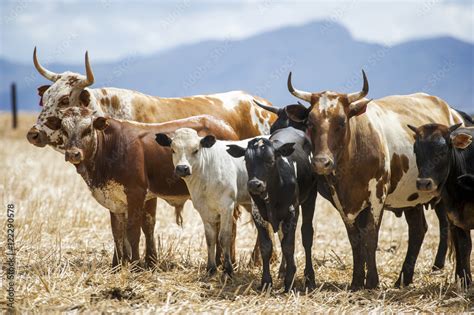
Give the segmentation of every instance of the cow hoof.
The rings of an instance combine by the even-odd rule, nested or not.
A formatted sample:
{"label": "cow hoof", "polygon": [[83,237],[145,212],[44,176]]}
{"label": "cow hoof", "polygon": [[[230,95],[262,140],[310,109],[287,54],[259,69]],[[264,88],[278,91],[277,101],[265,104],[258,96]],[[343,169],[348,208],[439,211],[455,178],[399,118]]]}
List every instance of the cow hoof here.
{"label": "cow hoof", "polygon": [[309,292],[310,292],[316,289],[316,284],[314,279],[306,279],[305,284],[305,288],[307,288]]}
{"label": "cow hoof", "polygon": [[207,275],[209,276],[213,276],[217,271],[217,267],[215,266],[210,266],[212,267],[207,267],[206,272],[207,270]]}
{"label": "cow hoof", "polygon": [[349,288],[349,289],[351,292],[355,292],[360,290],[364,288],[364,286],[360,284],[351,284]]}

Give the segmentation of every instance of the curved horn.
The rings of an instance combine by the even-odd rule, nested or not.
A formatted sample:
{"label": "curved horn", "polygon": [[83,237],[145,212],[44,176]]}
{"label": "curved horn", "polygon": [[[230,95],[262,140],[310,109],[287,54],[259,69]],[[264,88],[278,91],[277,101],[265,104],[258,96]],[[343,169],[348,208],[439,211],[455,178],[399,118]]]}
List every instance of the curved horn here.
{"label": "curved horn", "polygon": [[84,85],[82,86],[86,87],[92,85],[94,82],[94,75],[90,64],[88,55],[88,51],[86,51],[85,56],[86,75],[87,79],[83,82]]}
{"label": "curved horn", "polygon": [[288,77],[288,81],[287,83],[289,92],[294,95],[294,96],[310,103],[311,101],[312,93],[307,92],[299,90],[293,88],[292,81],[291,83],[292,72],[290,72]]}
{"label": "curved horn", "polygon": [[361,99],[367,95],[369,91],[369,87],[367,77],[364,70],[362,70],[363,80],[363,86],[362,91],[348,94],[347,97],[349,103],[351,103]]}
{"label": "curved horn", "polygon": [[59,79],[60,75],[56,73],[50,71],[41,66],[37,59],[37,50],[35,45],[33,56],[34,65],[38,72],[44,77],[49,80],[53,82],[57,81]]}
{"label": "curved horn", "polygon": [[276,107],[266,105],[259,102],[255,99],[253,99],[253,102],[257,105],[265,110],[266,110],[278,115],[280,112],[282,110]]}

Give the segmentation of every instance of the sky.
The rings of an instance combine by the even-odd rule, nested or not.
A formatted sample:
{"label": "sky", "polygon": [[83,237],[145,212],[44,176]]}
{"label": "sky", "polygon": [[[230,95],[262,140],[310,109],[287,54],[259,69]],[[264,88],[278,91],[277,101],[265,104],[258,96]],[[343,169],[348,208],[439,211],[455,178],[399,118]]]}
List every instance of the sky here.
{"label": "sky", "polygon": [[418,0],[392,1],[381,0],[373,1],[342,0],[336,1],[276,1],[272,0],[220,1],[195,1],[189,0],[161,1],[141,0],[137,1],[91,0],[38,1],[34,0],[1,0],[0,5],[0,58],[30,64],[34,45],[38,48],[43,63],[53,62],[83,64],[84,51],[88,50],[95,63],[113,61],[132,55],[146,55],[181,45],[212,39],[240,39],[270,30],[292,25],[298,25],[322,19],[339,23],[345,26],[355,39],[379,43],[389,46],[414,39],[439,36],[450,36],[469,42],[474,43],[474,10],[473,1]]}

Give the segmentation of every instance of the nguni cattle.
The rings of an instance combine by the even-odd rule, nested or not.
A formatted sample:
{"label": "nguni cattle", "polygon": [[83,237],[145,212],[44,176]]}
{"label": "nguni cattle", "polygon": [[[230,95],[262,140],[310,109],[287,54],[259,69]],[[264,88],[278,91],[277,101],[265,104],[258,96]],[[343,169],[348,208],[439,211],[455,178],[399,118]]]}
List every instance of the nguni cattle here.
{"label": "nguni cattle", "polygon": [[305,278],[305,286],[311,289],[315,289],[315,279],[312,261],[313,228],[312,223],[317,192],[317,175],[313,173],[310,160],[311,145],[304,132],[290,127],[276,130],[269,138],[254,138],[244,147],[234,144],[228,146],[227,153],[236,158],[245,157],[245,164],[249,179],[247,183],[249,193],[258,209],[252,212],[257,227],[263,264],[262,287],[272,286],[272,278],[270,273],[269,262],[272,252],[272,244],[263,222],[270,222],[274,231],[282,230],[283,236],[281,243],[282,250],[286,263],[286,273],[284,279],[285,292],[290,290],[294,281],[296,267],[294,259],[295,239],[295,233],[299,212],[300,204],[302,209],[302,225],[301,230],[306,259],[304,274]]}
{"label": "nguni cattle", "polygon": [[[38,61],[35,47],[33,55],[34,64],[38,72],[53,83],[39,88],[41,110],[36,123],[29,131],[27,135],[28,141],[36,146],[43,147],[49,145],[63,153],[66,138],[61,130],[53,130],[50,126],[47,119],[52,116],[60,118],[63,109],[71,107],[87,107],[98,116],[107,116],[113,118],[142,122],[159,123],[204,114],[210,114],[228,123],[235,131],[239,139],[243,139],[269,133],[270,125],[276,118],[274,114],[261,109],[253,103],[254,97],[242,91],[237,91],[208,95],[198,95],[180,98],[165,98],[146,95],[132,90],[105,87],[93,89],[89,88],[95,81],[87,51],[85,57],[86,76],[68,71],[61,73],[55,73],[43,67]],[[167,201],[176,208],[177,224],[181,223],[180,215],[184,204]],[[270,105],[266,100],[258,98],[261,103]]]}
{"label": "nguni cattle", "polygon": [[212,275],[216,270],[216,240],[219,240],[224,256],[224,274],[232,276],[233,268],[230,257],[230,238],[232,234],[232,226],[235,219],[233,214],[237,204],[251,211],[251,199],[247,189],[247,174],[243,159],[235,159],[226,153],[226,145],[233,144],[246,145],[249,140],[233,141],[217,141],[215,135],[200,136],[194,129],[183,128],[176,131],[172,137],[164,133],[156,134],[156,142],[163,147],[170,147],[176,174],[184,180],[189,190],[194,206],[198,211],[202,219],[204,225],[206,242],[208,250],[207,271]]}
{"label": "nguni cattle", "polygon": [[396,212],[403,212],[407,221],[409,230],[409,243],[406,257],[396,285],[407,285],[412,282],[415,263],[427,229],[423,206],[433,200],[432,194],[416,190],[416,180],[418,172],[412,147],[414,142],[412,133],[406,124],[419,125],[431,122],[450,124],[462,122],[462,117],[439,98],[422,93],[390,96],[375,100],[364,98],[368,93],[368,81],[363,71],[363,89],[359,92],[345,94],[328,91],[313,93],[295,89],[291,82],[291,72],[288,78],[288,88],[293,95],[309,103],[311,107],[295,106],[287,110],[288,116],[293,120],[306,122],[312,142],[313,150],[312,164],[315,171],[323,176],[330,190],[333,204],[340,214],[346,226],[353,253],[353,272],[351,289],[372,288],[378,287],[379,279],[376,263],[376,251],[378,240],[378,234],[384,208]]}
{"label": "nguni cattle", "polygon": [[474,147],[471,142],[474,135],[474,128],[460,128],[460,123],[449,127],[445,125],[432,123],[416,127],[409,125],[409,128],[413,130],[415,137],[414,151],[419,172],[416,184],[418,189],[422,192],[431,194],[436,197],[441,197],[446,206],[448,217],[450,221],[450,229],[456,256],[456,277],[460,279],[463,285],[470,286],[472,279],[470,265],[470,260],[472,245],[470,230],[474,229],[474,198],[472,182],[474,171]]}
{"label": "nguni cattle", "polygon": [[206,114],[164,123],[148,124],[118,120],[102,117],[94,117],[88,108],[67,108],[62,114],[62,119],[52,116],[48,120],[50,126],[56,130],[61,129],[67,136],[65,147],[65,160],[75,165],[77,172],[81,175],[97,201],[110,211],[112,229],[115,245],[113,264],[115,266],[128,260],[135,261],[139,259],[140,226],[144,232],[146,240],[146,254],[145,261],[148,266],[152,265],[157,256],[153,233],[155,224],[156,198],[160,197],[182,202],[190,197],[185,184],[175,175],[170,151],[155,144],[155,133],[160,132],[170,133],[181,127],[189,127],[197,133],[203,135],[211,133],[220,139],[238,139],[236,132],[226,123]]}

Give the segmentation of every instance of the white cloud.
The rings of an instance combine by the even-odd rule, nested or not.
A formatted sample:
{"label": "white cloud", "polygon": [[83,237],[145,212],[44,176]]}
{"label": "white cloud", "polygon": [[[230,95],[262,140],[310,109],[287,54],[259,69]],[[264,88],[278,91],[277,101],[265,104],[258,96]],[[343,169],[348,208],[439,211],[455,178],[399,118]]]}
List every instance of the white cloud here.
{"label": "white cloud", "polygon": [[133,2],[105,0],[96,1],[36,2],[20,0],[13,2],[1,1],[1,34],[0,57],[30,63],[33,46],[37,45],[43,58],[49,58],[57,62],[82,63],[84,50],[88,49],[94,61],[107,61],[121,58],[134,53],[148,54],[179,45],[208,39],[241,38],[283,26],[303,24],[316,19],[328,19],[345,25],[354,37],[361,40],[389,44],[394,44],[415,38],[449,35],[474,43],[473,5],[470,1],[460,2],[434,0],[416,1],[358,1],[354,0],[325,2],[321,1],[306,2],[265,0],[261,1],[251,0],[236,2],[197,2],[189,0],[166,2],[139,1]]}

